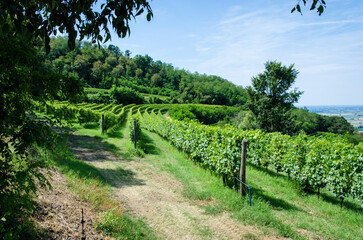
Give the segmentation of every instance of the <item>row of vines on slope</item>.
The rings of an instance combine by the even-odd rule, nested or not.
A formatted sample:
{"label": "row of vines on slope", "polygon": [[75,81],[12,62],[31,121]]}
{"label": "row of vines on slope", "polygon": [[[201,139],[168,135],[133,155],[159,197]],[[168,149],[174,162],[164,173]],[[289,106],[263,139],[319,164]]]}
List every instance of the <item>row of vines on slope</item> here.
{"label": "row of vines on slope", "polygon": [[355,146],[340,138],[334,136],[316,137],[303,134],[293,137],[279,133],[265,133],[259,130],[247,131],[238,130],[230,126],[220,127],[203,125],[196,122],[185,122],[174,120],[170,120],[162,116],[160,112],[154,110],[146,109],[143,115],[142,123],[143,127],[158,134],[168,140],[180,150],[186,153],[195,162],[226,179],[231,179],[239,173],[242,139],[248,139],[248,161],[256,166],[267,169],[272,166],[276,171],[276,177],[281,172],[285,172],[289,179],[292,175],[299,187],[306,191],[315,191],[319,193],[322,188],[326,187],[330,190],[343,202],[344,198],[351,196],[363,202],[363,149],[359,145]]}
{"label": "row of vines on slope", "polygon": [[108,105],[84,104],[80,104],[72,105],[67,102],[54,102],[51,104],[48,103],[44,104],[35,104],[36,108],[38,108],[39,112],[43,112],[47,115],[50,115],[54,118],[60,120],[72,121],[76,121],[80,124],[91,123],[96,123],[100,121],[102,115],[104,115],[103,127],[104,131],[112,131],[112,129],[117,127],[124,121],[127,116],[128,109],[134,105],[121,106],[123,105],[115,105],[117,106]]}

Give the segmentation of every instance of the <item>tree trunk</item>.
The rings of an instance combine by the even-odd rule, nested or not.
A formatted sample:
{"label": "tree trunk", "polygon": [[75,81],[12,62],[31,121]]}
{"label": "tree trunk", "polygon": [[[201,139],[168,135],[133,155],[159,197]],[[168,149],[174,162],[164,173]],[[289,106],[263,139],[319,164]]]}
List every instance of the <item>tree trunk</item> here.
{"label": "tree trunk", "polygon": [[341,202],[340,200],[340,205],[341,209],[342,209],[344,198],[342,197],[340,198]]}

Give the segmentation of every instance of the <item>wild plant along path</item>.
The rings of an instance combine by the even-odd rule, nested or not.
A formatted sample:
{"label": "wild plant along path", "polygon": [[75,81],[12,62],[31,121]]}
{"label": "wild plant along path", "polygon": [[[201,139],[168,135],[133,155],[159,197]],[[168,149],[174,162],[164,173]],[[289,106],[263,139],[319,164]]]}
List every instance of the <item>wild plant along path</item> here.
{"label": "wild plant along path", "polygon": [[[71,147],[76,157],[97,167],[105,179],[113,188],[117,199],[130,210],[132,214],[142,218],[155,232],[158,239],[273,239],[277,237],[271,235],[267,236],[255,227],[244,225],[230,218],[227,213],[212,215],[206,213],[201,206],[202,203],[185,198],[182,193],[183,189],[183,185],[170,174],[159,169],[144,160],[148,155],[143,158],[134,158],[131,160],[124,159],[113,154],[95,139],[88,137],[75,135],[71,135],[70,138]],[[167,157],[172,158],[172,152]]]}

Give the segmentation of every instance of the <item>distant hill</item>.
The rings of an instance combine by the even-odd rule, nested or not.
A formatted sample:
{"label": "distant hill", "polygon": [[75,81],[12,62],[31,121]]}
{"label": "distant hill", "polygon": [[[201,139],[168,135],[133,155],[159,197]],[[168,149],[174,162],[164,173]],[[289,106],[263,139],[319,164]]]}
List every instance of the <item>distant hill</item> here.
{"label": "distant hill", "polygon": [[77,42],[75,49],[69,52],[67,45],[67,39],[62,37],[51,38],[51,50],[47,57],[50,65],[58,71],[68,73],[81,80],[85,83],[86,87],[106,89],[110,89],[113,86],[123,88],[118,92],[122,91],[130,93],[130,88],[136,95],[141,94],[145,95],[149,103],[159,102],[164,103],[196,103],[233,106],[238,105],[244,105],[247,100],[246,90],[242,87],[234,84],[220,77],[196,73],[191,73],[187,70],[174,68],[171,64],[164,63],[160,61],[155,61],[148,55],[143,56],[139,55],[132,57],[129,50],[122,52],[118,47],[113,45],[103,46],[98,46],[85,41]]}

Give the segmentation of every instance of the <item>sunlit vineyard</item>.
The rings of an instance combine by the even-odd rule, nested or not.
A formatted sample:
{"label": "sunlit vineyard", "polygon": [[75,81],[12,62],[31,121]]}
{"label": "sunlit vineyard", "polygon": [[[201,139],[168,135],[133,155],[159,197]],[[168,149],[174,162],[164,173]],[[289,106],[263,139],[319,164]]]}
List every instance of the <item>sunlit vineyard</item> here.
{"label": "sunlit vineyard", "polygon": [[154,105],[150,104],[121,106],[123,105],[84,104],[86,103],[72,105],[67,102],[56,102],[43,105],[36,105],[37,109],[41,112],[61,120],[82,124],[91,123],[99,123],[102,115],[104,115],[104,132],[111,132],[126,120],[128,114],[132,115],[137,114],[141,120],[142,127],[158,134],[166,139],[178,149],[186,153],[192,161],[211,172],[220,176],[226,181],[233,182],[233,178],[239,172],[241,155],[241,146],[243,138],[248,140],[248,148],[247,159],[248,163],[266,172],[272,169],[276,172],[276,177],[283,175],[287,176],[289,180],[295,181],[295,186],[302,191],[320,193],[321,188],[326,188],[333,192],[342,204],[344,199],[351,196],[359,201],[363,201],[363,150],[361,145],[353,145],[343,138],[333,134],[318,137],[301,134],[294,136],[284,135],[280,133],[265,133],[259,130],[243,131],[228,125],[224,126],[208,126],[195,121],[183,121],[173,120],[163,115],[173,106],[169,104]]}

